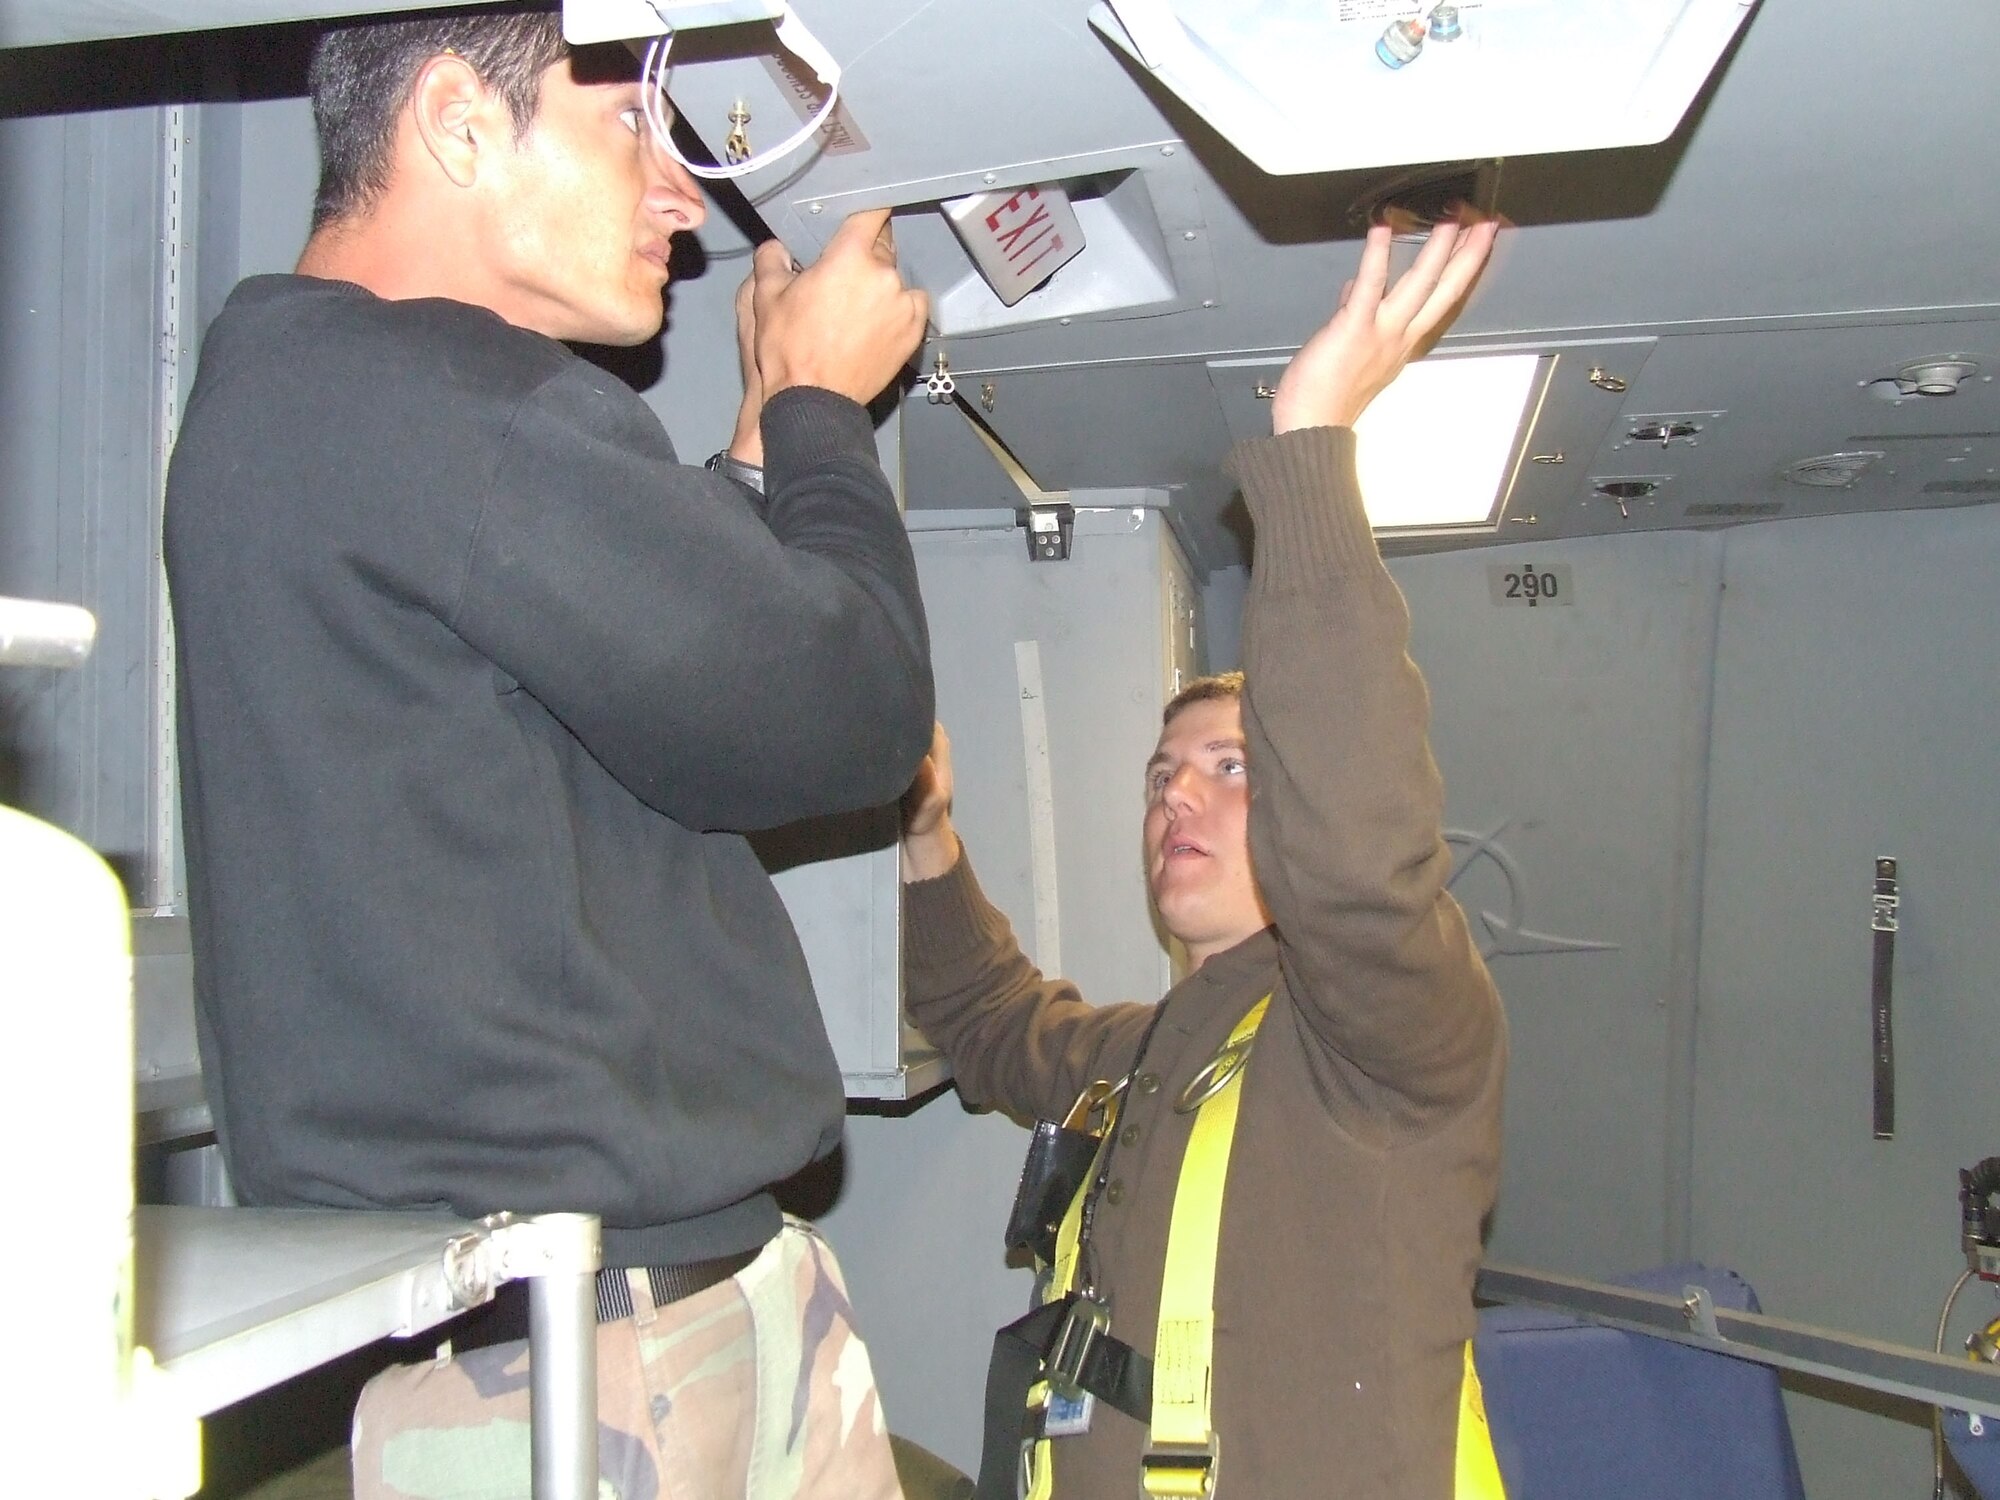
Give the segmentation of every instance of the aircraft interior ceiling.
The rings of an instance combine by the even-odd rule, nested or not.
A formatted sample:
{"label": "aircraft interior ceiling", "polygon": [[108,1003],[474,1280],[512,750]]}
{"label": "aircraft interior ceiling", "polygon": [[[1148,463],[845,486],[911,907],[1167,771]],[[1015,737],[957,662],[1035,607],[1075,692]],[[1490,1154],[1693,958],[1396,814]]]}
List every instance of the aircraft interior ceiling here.
{"label": "aircraft interior ceiling", "polygon": [[[2000,96],[2000,48],[1970,2],[1914,8],[1864,0],[1762,0],[1676,129],[1660,144],[1510,157],[1497,168],[1497,207],[1517,226],[1440,354],[1509,348],[1556,356],[1498,522],[1403,548],[1530,540],[1859,511],[1982,503],[2000,496],[2000,305],[1990,241],[2000,186],[1978,123],[1980,102]],[[1386,196],[1433,207],[1456,189],[1398,155],[1394,103],[1368,124],[1385,143],[1364,153],[1398,165],[1283,175],[1268,174],[1095,26],[1089,1],[796,0],[792,8],[841,68],[839,112],[826,149],[800,152],[739,179],[758,217],[805,255],[852,209],[894,204],[904,264],[937,304],[920,371],[944,357],[959,399],[933,403],[920,381],[904,404],[905,491],[912,509],[987,510],[1021,505],[1021,492],[969,422],[976,415],[1043,492],[1143,488],[1163,494],[1198,572],[1244,563],[1246,531],[1217,461],[1264,419],[1256,391],[1337,298],[1371,205]],[[776,45],[768,24],[680,32],[670,92],[692,130],[719,153],[740,103],[754,150],[799,126],[807,67]],[[1079,203],[1086,250],[1010,308],[985,289],[937,205],[965,195],[1057,182]],[[251,0],[73,5],[4,0],[0,43],[15,44],[313,17],[337,6]],[[1579,129],[1632,102],[1584,82],[1572,101]],[[702,237],[711,255],[741,249],[718,214]],[[1456,186],[1488,194],[1496,168],[1474,180],[1463,163]],[[1460,7],[1475,28],[1505,0]],[[1575,26],[1614,26],[1612,12],[1593,7]],[[1447,442],[1455,413],[1438,410],[1434,437]]]}
{"label": "aircraft interior ceiling", "polygon": [[[1483,520],[1382,534],[1428,688],[1454,894],[1506,1000],[1511,1051],[1493,1262],[1576,1278],[1693,1261],[1752,1283],[1770,1316],[1821,1340],[1784,1389],[1805,1483],[1816,1500],[1923,1492],[1931,1447],[1954,1276],[1994,1238],[1966,1239],[1959,1172],[1994,1152],[1990,1048],[2000,939],[1990,914],[2000,803],[1992,794],[2000,480],[2000,163],[1986,118],[2000,94],[2000,30],[1987,0],[1455,0],[1464,33],[1386,69],[1372,40],[1449,0],[567,0],[612,37],[677,14],[668,90],[684,146],[752,161],[676,255],[663,341],[591,355],[637,386],[685,460],[712,452],[738,415],[733,293],[766,232],[809,261],[850,212],[891,207],[903,270],[932,296],[933,322],[879,440],[907,508],[965,833],[984,887],[1043,965],[1095,1000],[1157,996],[1173,976],[1136,862],[1145,765],[1166,699],[1193,673],[1241,665],[1253,537],[1221,464],[1233,441],[1269,430],[1270,391],[1297,345],[1327,318],[1383,205],[1418,222],[1465,195],[1511,222],[1464,315],[1370,416],[1472,355],[1524,355],[1514,405],[1427,393],[1404,445],[1434,491],[1484,410],[1510,444]],[[171,627],[159,561],[164,477],[205,328],[240,278],[293,267],[307,231],[316,145],[303,90],[307,44],[322,20],[447,8],[447,0],[0,0],[0,600],[74,604],[77,670],[0,672],[0,797],[102,854],[132,903],[135,1046],[140,1211],[215,1209],[231,1197],[200,1075]],[[947,1063],[904,1018],[899,865],[887,812],[763,841],[808,959],[851,1103],[842,1155],[800,1188],[845,1264],[896,1429],[961,1467],[976,1464],[990,1334],[1019,1315],[1031,1277],[998,1248],[1024,1145],[1016,1121],[949,1101]],[[1284,56],[1335,129],[1257,122],[1147,61],[1137,18],[1171,12],[1229,25],[1352,23],[1366,50]],[[1537,91],[1487,67],[1479,39],[1529,17],[1568,59],[1674,49],[1698,19],[1705,48],[1673,97],[1593,66]],[[1063,200],[1084,240],[1046,279],[1006,282],[1034,213]],[[216,1364],[259,1392],[304,1343],[288,1328],[253,1347],[204,1313]],[[61,1188],[89,1184],[61,1127],[29,1114],[18,1153]],[[295,1249],[246,1237],[249,1276],[190,1276],[202,1293],[289,1287]],[[819,66],[777,35],[782,10],[840,70],[837,111],[818,126]],[[1037,566],[1034,524],[1069,503],[1076,549],[1060,567]],[[1704,1424],[1677,1413],[1664,1450],[1686,1458]],[[1962,1388],[2000,1419],[1988,1366]],[[349,1333],[346,1301],[295,1300]],[[180,1315],[147,1282],[124,1306]],[[155,1211],[154,1247],[193,1242]],[[34,1083],[66,1075],[27,1045]],[[1974,1284],[1959,1309],[1999,1313]],[[808,149],[759,160],[801,129]]]}

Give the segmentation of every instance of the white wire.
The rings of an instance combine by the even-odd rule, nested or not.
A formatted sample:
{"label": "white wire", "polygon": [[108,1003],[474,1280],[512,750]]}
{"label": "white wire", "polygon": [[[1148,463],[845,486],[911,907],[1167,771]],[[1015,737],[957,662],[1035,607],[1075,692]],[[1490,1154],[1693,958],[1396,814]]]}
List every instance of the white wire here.
{"label": "white wire", "polygon": [[731,180],[768,166],[808,142],[830,116],[839,99],[840,68],[788,7],[776,26],[777,39],[811,68],[827,90],[827,97],[808,121],[778,145],[726,167],[690,162],[673,143],[663,104],[674,32],[670,27],[649,43],[642,67],[641,83],[645,116],[659,146],[693,175],[704,180]]}

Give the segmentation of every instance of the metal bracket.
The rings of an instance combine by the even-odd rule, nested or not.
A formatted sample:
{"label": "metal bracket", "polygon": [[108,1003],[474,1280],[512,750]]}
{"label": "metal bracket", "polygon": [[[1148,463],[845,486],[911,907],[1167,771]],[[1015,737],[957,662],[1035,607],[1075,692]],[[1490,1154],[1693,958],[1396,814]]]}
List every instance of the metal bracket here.
{"label": "metal bracket", "polygon": [[1727,1341],[1718,1326],[1712,1296],[1706,1288],[1696,1285],[1685,1285],[1683,1289],[1683,1310],[1690,1332],[1719,1341]]}
{"label": "metal bracket", "polygon": [[1899,901],[1897,875],[1897,861],[1892,858],[1878,858],[1876,862],[1875,888],[1873,897],[1871,927],[1873,931],[1895,933],[1899,926]]}
{"label": "metal bracket", "polygon": [[1075,507],[1067,502],[1033,505],[1016,511],[1017,523],[1025,528],[1028,554],[1031,561],[1067,560],[1071,553]]}
{"label": "metal bracket", "polygon": [[944,405],[951,402],[956,392],[956,382],[950,371],[947,354],[941,343],[936,349],[934,367],[931,373],[925,377],[926,399],[929,404]]}
{"label": "metal bracket", "polygon": [[522,1218],[510,1213],[497,1213],[480,1220],[476,1227],[452,1238],[443,1251],[443,1272],[457,1309],[467,1308],[490,1301],[499,1284],[518,1279],[556,1275],[594,1275],[602,1261],[600,1221],[593,1215],[552,1213]]}

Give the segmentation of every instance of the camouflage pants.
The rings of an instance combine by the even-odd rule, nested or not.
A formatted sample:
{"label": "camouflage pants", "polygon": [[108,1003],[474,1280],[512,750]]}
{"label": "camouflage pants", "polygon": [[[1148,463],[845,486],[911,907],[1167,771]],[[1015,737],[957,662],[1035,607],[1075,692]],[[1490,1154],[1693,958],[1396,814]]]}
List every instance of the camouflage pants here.
{"label": "camouflage pants", "polygon": [[[600,1500],[900,1500],[893,1461],[867,1351],[855,1330],[841,1274],[830,1248],[807,1225],[788,1220],[782,1232],[736,1277],[663,1308],[655,1308],[644,1272],[628,1273],[635,1314],[598,1327]],[[366,1386],[356,1411],[351,1446],[356,1500],[527,1500],[530,1490],[529,1387],[527,1345],[517,1341],[383,1372]]]}

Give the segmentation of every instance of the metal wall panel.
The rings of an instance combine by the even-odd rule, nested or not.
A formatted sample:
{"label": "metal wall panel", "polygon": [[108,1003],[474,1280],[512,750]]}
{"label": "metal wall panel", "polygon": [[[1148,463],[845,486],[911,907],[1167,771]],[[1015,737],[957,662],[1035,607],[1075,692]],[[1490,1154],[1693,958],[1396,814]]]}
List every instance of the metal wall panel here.
{"label": "metal wall panel", "polygon": [[0,591],[85,605],[99,620],[92,660],[76,672],[14,671],[0,684],[0,776],[9,798],[80,836],[114,863],[135,899],[149,899],[148,856],[154,842],[152,759],[156,643],[160,340],[157,322],[162,253],[163,111],[149,107],[0,121],[0,196],[8,231],[0,258],[0,357],[6,371],[0,529]]}
{"label": "metal wall panel", "polygon": [[[1692,1020],[1707,697],[1720,548],[1717,538],[1682,536],[1582,541],[1395,560],[1390,566],[1411,603],[1414,656],[1431,685],[1434,747],[1447,788],[1447,826],[1458,864],[1453,889],[1469,916],[1506,1002],[1513,1048],[1505,1117],[1503,1183],[1490,1250],[1500,1260],[1606,1275],[1681,1255],[1686,1237],[1688,1052]],[[1574,603],[1532,607],[1496,602],[1490,568],[1567,568]]]}
{"label": "metal wall panel", "polygon": [[[1719,644],[1700,994],[1696,1154],[1696,1243],[1705,1254],[1744,1273],[1774,1314],[1929,1348],[1945,1293],[1959,1270],[1955,1170],[2000,1150],[1991,1083],[2000,959],[1993,918],[2000,803],[1994,792],[1995,706],[2000,697],[1992,582],[2000,569],[2000,513],[1986,511],[1845,518],[1741,529],[1730,537]],[[1808,1491],[1824,1500],[1924,1491],[1929,1458],[1920,1409],[1892,1406],[1904,1429],[1859,1414],[1881,1402],[1791,1399]],[[1872,861],[1880,854],[1899,858],[1903,900],[1895,969],[1898,1131],[1890,1142],[1871,1138],[1870,1019]],[[1960,1311],[1987,1319],[2000,1309],[1975,1285]]]}
{"label": "metal wall panel", "polygon": [[[1123,510],[1079,515],[1071,561],[1030,563],[1019,530],[923,532],[915,538],[933,636],[941,718],[952,735],[958,791],[954,816],[985,889],[1033,952],[1036,928],[1031,815],[1016,664],[1016,643],[1038,642],[1046,694],[1063,969],[1093,1001],[1158,998],[1164,957],[1151,923],[1141,868],[1142,770],[1155,742],[1163,691],[1161,519]],[[906,1118],[850,1117],[845,1190],[823,1225],[839,1250],[893,1430],[915,1438],[968,1471],[976,1468],[983,1380],[993,1330],[1026,1310],[1030,1278],[1003,1265],[1000,1236],[1028,1137],[1002,1116],[968,1113],[950,1094]]]}

